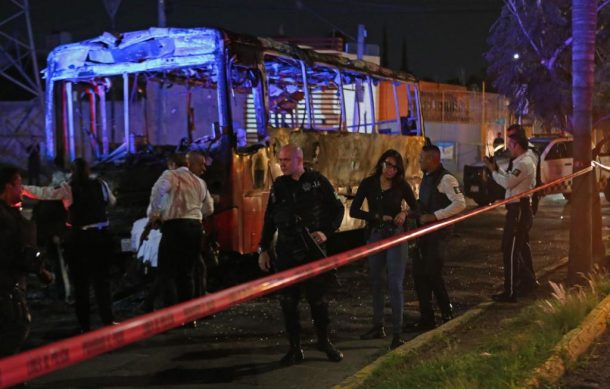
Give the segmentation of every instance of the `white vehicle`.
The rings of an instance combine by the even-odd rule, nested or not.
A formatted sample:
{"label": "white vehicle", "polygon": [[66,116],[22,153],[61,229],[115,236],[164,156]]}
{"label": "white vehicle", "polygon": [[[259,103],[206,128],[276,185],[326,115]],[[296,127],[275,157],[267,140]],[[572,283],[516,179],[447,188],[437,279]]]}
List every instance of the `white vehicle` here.
{"label": "white vehicle", "polygon": [[[573,173],[573,154],[572,149],[573,137],[545,136],[529,138],[530,143],[534,145],[540,158],[540,180],[542,184],[553,181]],[[485,205],[504,198],[504,189],[494,181],[482,162],[464,166],[464,184],[466,196],[473,198],[478,205]],[[610,141],[604,140],[595,147],[593,158],[604,165],[610,166]],[[542,194],[562,193],[568,200],[572,190],[572,181],[568,180],[545,190]],[[499,150],[495,155],[498,165],[503,169],[507,169],[510,157],[508,150]],[[610,173],[596,169],[596,177],[600,191],[606,187]]]}
{"label": "white vehicle", "polygon": [[[529,140],[538,149],[540,156],[540,178],[542,183],[547,183],[568,175],[573,173],[573,137],[536,137]],[[593,159],[605,165],[610,165],[610,151],[608,141],[603,141],[594,148],[594,152]],[[545,190],[543,194],[559,193],[563,193],[567,199],[572,191],[572,181],[570,180]],[[609,174],[601,169],[595,169],[599,189],[602,190],[607,182]]]}

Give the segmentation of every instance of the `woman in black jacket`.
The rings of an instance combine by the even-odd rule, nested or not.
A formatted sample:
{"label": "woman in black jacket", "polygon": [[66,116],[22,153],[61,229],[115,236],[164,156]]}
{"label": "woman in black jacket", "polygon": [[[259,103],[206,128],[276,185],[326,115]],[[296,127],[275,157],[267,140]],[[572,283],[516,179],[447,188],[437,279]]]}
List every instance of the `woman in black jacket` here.
{"label": "woman in black jacket", "polygon": [[[405,180],[405,170],[402,157],[398,151],[391,149],[383,153],[379,159],[372,174],[361,181],[350,209],[350,216],[356,218],[365,220],[370,231],[368,242],[375,242],[403,232],[403,225],[406,219],[407,211],[403,209],[403,199],[411,209],[415,209],[417,205],[415,197],[409,184]],[[384,296],[383,285],[383,273],[386,268],[390,295],[390,300],[392,311],[393,337],[390,348],[395,348],[404,343],[401,338],[404,298],[403,287],[407,255],[401,244],[387,250],[368,257],[370,279],[372,284],[373,316],[373,327],[360,337],[362,339],[385,338],[385,331],[383,321]],[[361,209],[364,199],[368,201],[368,212]]]}

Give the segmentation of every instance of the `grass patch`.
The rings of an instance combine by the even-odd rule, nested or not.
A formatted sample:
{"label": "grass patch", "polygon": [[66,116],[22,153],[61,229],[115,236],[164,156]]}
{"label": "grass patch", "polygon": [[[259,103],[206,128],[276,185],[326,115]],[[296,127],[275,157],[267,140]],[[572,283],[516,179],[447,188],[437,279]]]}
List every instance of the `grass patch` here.
{"label": "grass patch", "polygon": [[[504,388],[519,387],[530,375],[533,368],[541,365],[551,354],[553,348],[565,334],[579,325],[586,316],[606,295],[610,294],[610,280],[605,273],[596,272],[588,277],[588,286],[575,288],[568,291],[561,285],[551,283],[553,290],[551,299],[538,301],[522,309],[515,317],[490,323],[479,322],[474,325],[485,324],[486,328],[477,328],[478,341],[463,345],[458,337],[454,340],[444,340],[444,344],[436,344],[434,352],[415,352],[405,356],[391,356],[366,380],[363,386],[369,388]],[[434,354],[422,359],[421,353]]]}

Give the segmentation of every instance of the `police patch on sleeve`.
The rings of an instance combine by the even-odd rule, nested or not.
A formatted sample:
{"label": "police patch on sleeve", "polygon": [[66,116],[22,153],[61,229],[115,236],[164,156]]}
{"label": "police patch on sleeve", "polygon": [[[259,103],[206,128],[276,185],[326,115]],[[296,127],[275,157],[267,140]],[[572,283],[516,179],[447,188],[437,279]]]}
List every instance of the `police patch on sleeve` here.
{"label": "police patch on sleeve", "polygon": [[517,177],[521,174],[521,171],[519,169],[515,169],[510,173]]}
{"label": "police patch on sleeve", "polygon": [[462,192],[459,186],[455,186],[454,188],[453,186],[453,189],[456,195],[457,194],[461,194]]}

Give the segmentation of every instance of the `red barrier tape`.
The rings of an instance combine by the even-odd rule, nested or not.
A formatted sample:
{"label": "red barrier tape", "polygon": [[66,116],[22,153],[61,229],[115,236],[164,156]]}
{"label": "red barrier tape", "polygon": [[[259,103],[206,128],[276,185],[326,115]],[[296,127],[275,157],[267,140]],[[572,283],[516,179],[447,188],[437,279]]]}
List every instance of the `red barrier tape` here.
{"label": "red barrier tape", "polygon": [[116,326],[109,326],[81,335],[63,340],[9,357],[0,360],[0,387],[4,388],[35,378],[152,336],[206,316],[216,313],[238,304],[270,293],[384,250],[488,211],[520,198],[592,171],[591,166],[580,171],[505,200],[439,222],[406,232],[400,235],[359,247],[333,256],[261,278],[173,306],[127,320]]}

